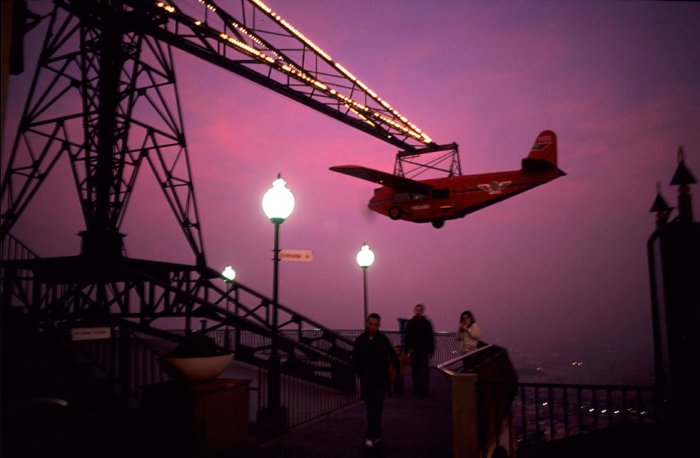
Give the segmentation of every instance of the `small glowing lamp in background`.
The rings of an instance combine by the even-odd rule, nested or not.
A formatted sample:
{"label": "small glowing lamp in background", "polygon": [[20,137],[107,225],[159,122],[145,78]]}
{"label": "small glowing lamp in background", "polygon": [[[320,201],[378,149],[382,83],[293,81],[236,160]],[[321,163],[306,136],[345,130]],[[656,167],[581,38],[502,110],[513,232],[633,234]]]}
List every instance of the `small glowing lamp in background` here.
{"label": "small glowing lamp in background", "polygon": [[225,267],[226,268],[222,271],[222,275],[228,282],[235,280],[236,274],[235,270],[232,268],[233,267],[229,265]]}

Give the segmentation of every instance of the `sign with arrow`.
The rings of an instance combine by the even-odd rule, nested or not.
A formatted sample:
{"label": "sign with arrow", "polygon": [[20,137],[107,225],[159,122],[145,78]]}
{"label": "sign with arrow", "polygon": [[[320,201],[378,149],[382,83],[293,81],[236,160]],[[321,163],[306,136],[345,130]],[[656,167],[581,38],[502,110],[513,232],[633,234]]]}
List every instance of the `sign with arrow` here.
{"label": "sign with arrow", "polygon": [[284,261],[310,262],[313,261],[313,250],[279,250],[279,260]]}

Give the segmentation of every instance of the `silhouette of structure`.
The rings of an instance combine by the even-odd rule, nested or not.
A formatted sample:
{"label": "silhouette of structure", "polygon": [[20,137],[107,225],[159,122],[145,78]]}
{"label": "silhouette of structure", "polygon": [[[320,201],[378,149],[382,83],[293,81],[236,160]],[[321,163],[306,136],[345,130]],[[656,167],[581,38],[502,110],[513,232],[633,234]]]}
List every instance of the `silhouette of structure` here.
{"label": "silhouette of structure", "polygon": [[[3,89],[8,75],[23,72],[22,40],[34,27],[47,27],[16,137],[10,151],[3,151],[3,174],[0,192],[0,227],[2,268],[0,289],[3,365],[3,404],[24,395],[23,373],[7,371],[6,361],[19,364],[29,350],[12,339],[23,336],[41,351],[57,351],[54,338],[68,339],[70,328],[77,326],[102,326],[111,328],[120,350],[115,376],[124,397],[132,396],[128,360],[135,332],[178,342],[183,337],[159,326],[164,319],[181,318],[188,333],[195,319],[206,333],[230,327],[236,331],[232,344],[238,360],[266,368],[272,339],[278,339],[282,372],[343,391],[353,391],[356,383],[349,362],[352,341],[282,305],[275,310],[271,299],[237,282],[224,283],[219,273],[207,267],[200,219],[173,62],[174,48],[254,82],[403,150],[402,158],[416,159],[422,153],[448,151],[449,160],[458,160],[455,144],[439,145],[342,66],[259,0],[232,3],[228,12],[205,0],[172,0],[164,2],[133,0],[56,0],[47,14],[32,13],[24,0],[3,3],[3,9],[12,4],[13,23],[3,23],[3,36],[12,35],[10,68],[3,67]],[[676,183],[687,190],[679,196],[679,216],[673,221],[662,220],[650,241],[657,354],[672,413],[681,417],[692,411],[681,402],[694,391],[687,376],[698,353],[698,286],[691,281],[698,278],[698,223],[692,222],[687,177],[681,173]],[[42,259],[11,232],[42,185],[61,159],[69,162],[85,225],[78,254]],[[140,170],[151,169],[192,252],[192,265],[129,257],[121,228]]]}
{"label": "silhouette of structure", "polygon": [[685,165],[683,148],[679,146],[677,168],[669,184],[678,187],[678,200],[677,215],[669,221],[672,209],[658,192],[650,211],[656,213],[656,228],[648,240],[648,257],[651,293],[655,356],[656,383],[664,401],[667,418],[671,423],[681,425],[698,423],[697,417],[700,413],[700,397],[695,377],[700,346],[700,261],[700,223],[693,220],[690,186],[697,183],[693,175]]}
{"label": "silhouette of structure", "polygon": [[[220,274],[207,267],[200,220],[173,61],[173,48],[225,69],[407,151],[441,149],[425,133],[261,1],[233,2],[227,12],[212,2],[193,0],[146,2],[138,0],[58,0],[46,14],[32,12],[25,1],[3,2],[3,11],[12,10],[12,20],[3,25],[5,51],[11,51],[10,65],[3,68],[3,86],[7,75],[23,72],[23,41],[30,30],[40,25],[47,29],[13,146],[3,161],[0,226],[2,241],[2,319],[20,315],[38,329],[58,329],[64,336],[74,326],[108,326],[120,340],[121,358],[127,357],[132,332],[146,333],[177,342],[183,336],[163,330],[162,321],[179,318],[187,334],[192,330],[192,320],[199,320],[205,333],[229,326],[238,332],[233,344],[237,359],[269,369],[270,342],[278,343],[282,372],[345,391],[354,391],[355,379],[348,361],[352,342],[309,319],[236,282],[222,283]],[[60,160],[68,160],[85,224],[79,254],[49,258],[39,257],[11,230]],[[192,265],[130,258],[121,228],[140,170],[151,169],[194,256]],[[117,374],[126,394],[129,362],[124,358]],[[242,331],[255,335],[254,339],[241,339]]]}
{"label": "silhouette of structure", "polygon": [[[3,50],[10,54],[9,65],[3,67],[3,95],[8,74],[21,74],[24,69],[23,42],[33,28],[46,28],[38,59],[12,148],[3,158],[3,175],[0,190],[0,235],[2,243],[2,281],[0,293],[4,327],[12,316],[37,329],[57,331],[59,338],[69,338],[70,329],[80,326],[108,328],[120,354],[115,376],[124,397],[138,397],[131,380],[129,354],[134,334],[145,334],[180,343],[184,336],[167,330],[177,318],[188,335],[198,320],[204,333],[225,329],[235,329],[231,345],[238,360],[265,368],[269,374],[283,373],[346,392],[355,390],[355,378],[349,361],[352,342],[320,324],[237,282],[224,283],[220,274],[207,266],[202,232],[173,59],[174,48],[197,58],[205,65],[215,65],[393,145],[411,158],[438,151],[458,166],[457,144],[439,145],[401,113],[260,0],[227,3],[225,11],[214,1],[198,0],[145,1],[137,0],[56,0],[49,11],[36,13],[22,0],[3,2],[3,34]],[[60,161],[68,161],[84,222],[79,253],[43,259],[26,246],[13,228]],[[190,265],[129,257],[122,226],[138,176],[143,169],[151,170],[194,256]],[[280,386],[271,380],[267,403],[276,407]]]}

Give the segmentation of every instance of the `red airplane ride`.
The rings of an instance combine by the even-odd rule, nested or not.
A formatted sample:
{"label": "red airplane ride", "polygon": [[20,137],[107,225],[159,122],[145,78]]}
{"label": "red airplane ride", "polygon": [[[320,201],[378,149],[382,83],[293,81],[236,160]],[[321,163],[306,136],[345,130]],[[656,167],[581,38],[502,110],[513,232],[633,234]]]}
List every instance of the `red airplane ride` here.
{"label": "red airplane ride", "polygon": [[[450,171],[450,176],[417,181],[403,176],[400,168],[393,174],[361,166],[349,165],[329,167],[331,170],[384,185],[376,190],[368,205],[371,210],[395,220],[403,220],[419,223],[430,223],[436,228],[441,228],[446,220],[462,218],[468,214],[497,203],[550,181],[566,174],[557,167],[557,146],[556,133],[547,129],[538,135],[527,157],[523,158],[520,170],[467,175],[461,175],[460,169]],[[407,157],[410,153],[405,152],[398,155]],[[454,153],[459,156],[453,143]],[[402,160],[397,155],[397,161]]]}

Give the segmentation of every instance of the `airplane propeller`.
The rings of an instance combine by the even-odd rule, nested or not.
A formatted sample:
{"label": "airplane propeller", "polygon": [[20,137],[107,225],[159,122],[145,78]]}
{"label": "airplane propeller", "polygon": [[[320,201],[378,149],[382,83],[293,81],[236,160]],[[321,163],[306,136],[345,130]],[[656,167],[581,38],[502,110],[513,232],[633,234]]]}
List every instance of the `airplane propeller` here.
{"label": "airplane propeller", "polygon": [[376,221],[376,217],[378,214],[370,209],[366,200],[358,201],[361,208],[361,212],[366,223],[373,223]]}

